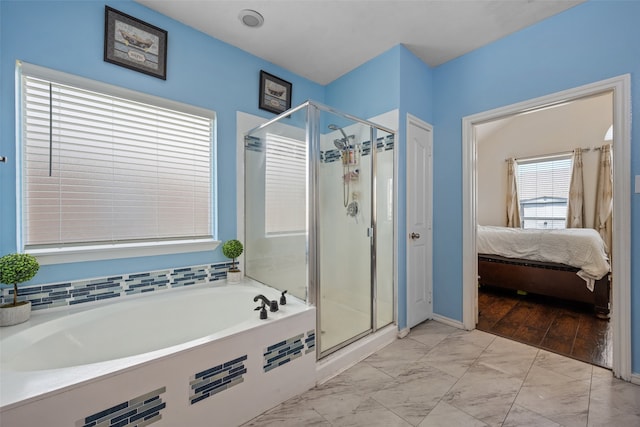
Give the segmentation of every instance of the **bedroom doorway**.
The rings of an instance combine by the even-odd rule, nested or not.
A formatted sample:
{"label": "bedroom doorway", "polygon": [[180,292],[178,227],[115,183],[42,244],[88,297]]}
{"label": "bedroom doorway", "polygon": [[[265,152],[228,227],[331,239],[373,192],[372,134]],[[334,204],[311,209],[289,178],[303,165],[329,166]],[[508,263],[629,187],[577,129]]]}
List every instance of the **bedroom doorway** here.
{"label": "bedroom doorway", "polygon": [[[476,228],[485,212],[480,208],[482,201],[478,192],[480,185],[477,167],[480,160],[478,138],[481,126],[498,128],[502,120],[509,120],[528,115],[542,114],[551,116],[566,106],[588,100],[604,94],[612,94],[611,109],[614,153],[613,168],[614,181],[613,186],[613,243],[612,276],[616,284],[612,291],[610,333],[612,337],[612,368],[614,375],[628,381],[631,379],[630,324],[630,239],[626,231],[630,226],[630,141],[630,77],[626,75],[607,80],[463,118],[463,281],[463,322],[466,329],[474,329],[478,320],[478,301],[477,282],[478,278]],[[501,158],[502,163],[507,157],[517,157],[518,154],[507,153]],[[550,154],[543,152],[533,152],[523,156],[531,155]],[[538,148],[538,144],[531,144],[530,150]],[[584,148],[581,143],[573,148]],[[558,150],[550,152],[557,154]]]}
{"label": "bedroom doorway", "polygon": [[[613,95],[611,91],[529,111],[474,125],[477,155],[477,209],[479,253],[529,259],[521,254],[531,249],[531,241],[551,233],[564,235],[573,162],[572,150],[581,149],[582,181],[581,204],[583,208],[578,218],[583,229],[566,230],[570,239],[575,231],[580,239],[593,238],[595,254],[599,244],[601,258],[593,260],[582,252],[573,257],[573,265],[587,264],[584,269],[598,270],[598,279],[608,274],[609,266],[603,242],[594,225],[601,145],[612,143],[612,132],[608,132],[613,122]],[[492,256],[490,264],[479,264],[478,329],[609,369],[613,366],[610,322],[594,315],[592,305],[574,300],[585,297],[590,303],[598,293],[586,290],[586,283],[571,272],[567,278],[560,278],[546,270],[500,265],[498,272],[494,267],[501,258]],[[517,179],[517,208],[520,226],[525,234],[524,247],[510,247],[518,241],[508,240],[502,247],[492,242],[492,252],[487,251],[484,240],[507,238],[514,229],[503,229],[507,224],[506,206],[507,194],[512,188],[507,181],[508,159],[516,159],[512,168]],[[560,263],[566,259],[566,248],[557,247],[550,253],[543,253],[545,260]],[[533,274],[539,274],[542,283],[535,283]],[[552,296],[557,293],[566,293],[561,300]],[[549,282],[553,282],[553,289],[544,289]],[[532,235],[538,229],[546,230],[541,234]],[[503,279],[494,274],[511,274]],[[571,295],[575,290],[585,295]]]}

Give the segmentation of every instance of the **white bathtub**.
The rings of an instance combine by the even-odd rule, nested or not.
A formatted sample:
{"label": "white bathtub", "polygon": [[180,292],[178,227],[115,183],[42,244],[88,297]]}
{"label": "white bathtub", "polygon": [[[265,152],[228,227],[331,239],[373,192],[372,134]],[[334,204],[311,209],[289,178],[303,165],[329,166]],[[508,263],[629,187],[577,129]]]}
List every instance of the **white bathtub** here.
{"label": "white bathtub", "polygon": [[[246,279],[242,284],[219,286],[208,285],[156,292],[94,307],[74,308],[34,314],[29,322],[0,330],[0,418],[4,427],[27,425],[34,426],[92,425],[111,416],[127,417],[130,405],[138,405],[137,411],[154,410],[147,423],[158,425],[211,425],[211,415],[215,414],[216,425],[236,425],[315,385],[315,309],[292,297],[275,313],[269,312],[268,320],[260,320],[253,297],[261,293],[271,300],[280,300],[278,291]],[[209,381],[227,381],[211,392]]]}

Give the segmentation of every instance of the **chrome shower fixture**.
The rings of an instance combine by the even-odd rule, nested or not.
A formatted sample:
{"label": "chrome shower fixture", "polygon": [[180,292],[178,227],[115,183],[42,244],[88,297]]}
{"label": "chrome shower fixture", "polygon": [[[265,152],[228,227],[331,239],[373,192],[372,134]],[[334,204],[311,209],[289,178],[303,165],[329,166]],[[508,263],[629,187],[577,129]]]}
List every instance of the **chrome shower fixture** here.
{"label": "chrome shower fixture", "polygon": [[[349,140],[350,136],[347,136],[343,129],[339,127],[335,124],[330,124],[329,123],[328,128],[335,131],[338,130],[342,133],[343,137],[342,139],[336,139],[334,140],[334,144],[338,150],[342,150],[341,151],[349,149]],[[351,136],[352,139],[355,136]]]}

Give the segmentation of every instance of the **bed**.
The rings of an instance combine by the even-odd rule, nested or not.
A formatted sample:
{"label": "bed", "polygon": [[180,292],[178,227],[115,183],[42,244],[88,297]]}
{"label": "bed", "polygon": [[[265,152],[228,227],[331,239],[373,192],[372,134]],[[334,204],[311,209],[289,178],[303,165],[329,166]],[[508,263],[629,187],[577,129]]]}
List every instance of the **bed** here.
{"label": "bed", "polygon": [[488,226],[478,226],[477,240],[479,285],[487,285],[591,304],[594,308],[596,316],[608,319],[610,296],[610,266],[604,242],[596,230],[590,229],[536,230]]}

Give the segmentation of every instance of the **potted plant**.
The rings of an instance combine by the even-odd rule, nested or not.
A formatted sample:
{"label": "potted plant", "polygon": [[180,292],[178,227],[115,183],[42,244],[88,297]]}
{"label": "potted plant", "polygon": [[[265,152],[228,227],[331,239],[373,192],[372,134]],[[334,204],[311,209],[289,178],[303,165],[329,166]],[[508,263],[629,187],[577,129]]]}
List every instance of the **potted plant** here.
{"label": "potted plant", "polygon": [[241,242],[235,239],[233,239],[225,242],[222,247],[222,251],[224,256],[228,258],[232,259],[232,267],[228,270],[227,275],[227,283],[236,283],[240,281],[242,277],[242,272],[237,268],[236,263],[236,259],[242,254],[243,250],[243,246]]}
{"label": "potted plant", "polygon": [[39,264],[34,256],[22,253],[15,253],[3,256],[0,260],[0,283],[7,284],[13,284],[14,289],[13,296],[13,302],[0,306],[0,326],[10,326],[24,322],[29,319],[31,311],[31,301],[22,301],[18,302],[18,284],[29,280],[35,276],[39,269]]}

